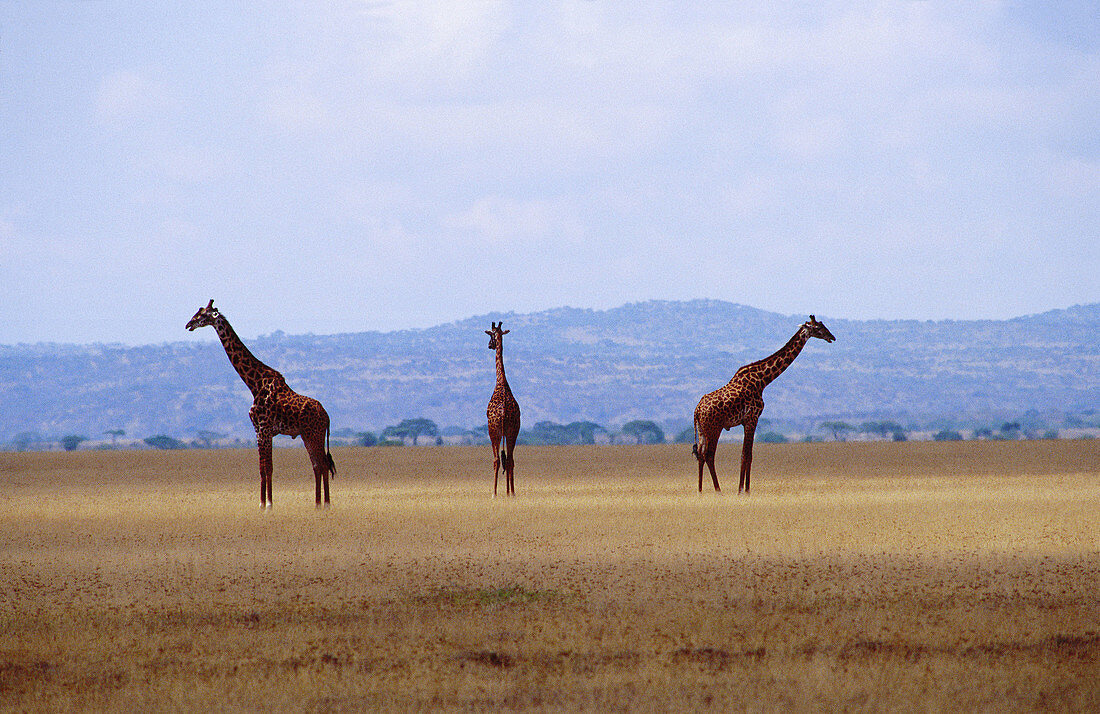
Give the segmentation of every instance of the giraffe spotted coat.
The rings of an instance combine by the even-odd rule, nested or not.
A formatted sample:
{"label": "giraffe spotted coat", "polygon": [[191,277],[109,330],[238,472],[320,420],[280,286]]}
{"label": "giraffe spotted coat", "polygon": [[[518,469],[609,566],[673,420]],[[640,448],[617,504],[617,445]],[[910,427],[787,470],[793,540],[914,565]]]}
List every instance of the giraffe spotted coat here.
{"label": "giraffe spotted coat", "polygon": [[[506,378],[503,361],[503,335],[508,334],[511,330],[502,330],[502,323],[493,322],[491,331],[484,331],[490,336],[488,348],[496,351],[496,384],[487,407],[487,428],[494,456],[494,484],[493,493],[496,498],[500,467],[504,466],[506,482],[506,494],[515,496],[514,481],[514,461],[513,454],[520,427],[520,408],[510,389]],[[502,441],[504,445],[503,452],[500,448]]]}
{"label": "giraffe spotted coat", "polygon": [[766,358],[741,367],[726,386],[702,396],[696,408],[694,418],[696,443],[693,450],[698,462],[698,488],[702,490],[703,470],[704,464],[708,467],[715,491],[721,491],[714,464],[714,459],[721,431],[740,425],[744,430],[739,491],[749,494],[753,442],[756,427],[764,406],[763,389],[791,364],[812,336],[830,342],[836,340],[826,327],[812,316],[780,350]]}
{"label": "giraffe spotted coat", "polygon": [[293,438],[301,437],[310,458],[315,477],[315,492],[317,506],[330,504],[329,478],[337,472],[328,445],[330,423],[329,416],[319,401],[296,393],[287,385],[283,375],[256,358],[241,341],[226,318],[215,308],[211,299],[207,306],[198,310],[185,327],[190,331],[206,326],[214,327],[232,365],[253,395],[254,400],[249,415],[256,432],[261,482],[261,507],[270,508],[272,504],[272,442],[275,435],[287,435]]}

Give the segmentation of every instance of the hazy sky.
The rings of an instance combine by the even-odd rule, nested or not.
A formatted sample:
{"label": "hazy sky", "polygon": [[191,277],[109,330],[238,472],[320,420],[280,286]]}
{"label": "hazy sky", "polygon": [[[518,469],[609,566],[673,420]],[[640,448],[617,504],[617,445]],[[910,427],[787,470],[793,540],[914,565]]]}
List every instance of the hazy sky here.
{"label": "hazy sky", "polygon": [[274,331],[328,333],[430,326],[492,311],[532,311],[561,306],[606,308],[648,299],[718,298],[785,313],[854,318],[1003,318],[1100,300],[1100,15],[1094,2],[612,2],[608,0],[509,2],[424,1],[115,3],[0,0],[0,342],[147,342],[194,339],[182,326],[211,297],[245,337]]}

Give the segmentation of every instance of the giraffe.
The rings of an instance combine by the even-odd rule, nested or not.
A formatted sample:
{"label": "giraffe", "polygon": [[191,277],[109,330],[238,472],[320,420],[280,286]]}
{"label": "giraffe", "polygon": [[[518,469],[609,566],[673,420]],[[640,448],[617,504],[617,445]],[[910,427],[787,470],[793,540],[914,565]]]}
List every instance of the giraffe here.
{"label": "giraffe", "polygon": [[[504,371],[502,339],[511,330],[502,330],[502,323],[493,322],[491,331],[484,331],[490,336],[488,348],[496,351],[496,384],[487,408],[488,433],[494,456],[494,499],[496,495],[500,468],[503,462],[506,478],[506,494],[514,496],[514,463],[513,452],[520,428],[520,408],[509,387]],[[505,449],[501,449],[502,437]]]}
{"label": "giraffe", "polygon": [[739,487],[739,491],[749,495],[753,440],[757,422],[764,406],[762,395],[764,388],[784,371],[800,353],[809,338],[816,337],[830,343],[836,339],[823,324],[810,314],[810,320],[801,325],[793,337],[777,352],[766,358],[741,367],[727,385],[702,397],[695,410],[694,419],[696,442],[692,450],[698,461],[698,489],[702,491],[704,462],[709,469],[715,491],[721,491],[715,469],[714,460],[721,431],[739,425],[743,425],[744,431]]}
{"label": "giraffe", "polygon": [[328,445],[329,416],[319,401],[294,392],[288,387],[282,374],[262,362],[253,355],[239,338],[226,318],[214,307],[212,298],[206,307],[200,308],[185,327],[190,331],[210,325],[214,327],[232,365],[253,395],[254,401],[249,414],[257,435],[261,484],[260,493],[261,508],[271,509],[272,505],[272,439],[278,434],[301,438],[311,460],[315,478],[317,507],[321,508],[323,491],[324,507],[329,507],[329,476],[337,473]]}

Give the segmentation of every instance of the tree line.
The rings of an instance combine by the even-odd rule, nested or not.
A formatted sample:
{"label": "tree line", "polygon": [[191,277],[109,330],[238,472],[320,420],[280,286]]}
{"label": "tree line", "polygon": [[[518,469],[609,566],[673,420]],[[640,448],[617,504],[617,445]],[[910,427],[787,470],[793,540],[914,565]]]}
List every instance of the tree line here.
{"label": "tree line", "polygon": [[[522,445],[580,445],[612,442],[616,440],[644,444],[658,444],[666,442],[665,433],[657,423],[649,420],[636,420],[626,423],[617,433],[592,421],[577,421],[567,424],[543,421],[521,431],[517,442]],[[483,427],[472,430],[451,429],[449,434],[443,432],[434,421],[422,417],[404,420],[397,424],[385,427],[380,433],[368,432],[357,432],[350,441],[359,446],[377,446],[420,445],[426,443],[443,444],[445,436],[457,437],[466,443],[488,443],[487,429]]]}
{"label": "tree line", "polygon": [[[939,441],[1044,439],[1060,439],[1061,432],[1032,409],[1016,419],[985,424],[975,423],[964,425],[943,420],[933,420],[922,427],[914,425],[905,426],[895,420],[870,420],[857,423],[834,419],[821,420],[797,427],[768,419],[761,419],[756,439],[760,443],[784,443],[792,441],[909,440],[914,431],[922,431],[921,437]],[[694,429],[690,426],[670,436],[653,420],[632,420],[616,430],[591,421],[583,420],[564,424],[544,420],[521,430],[518,442],[522,445],[579,445],[603,443],[637,444],[694,443]],[[362,446],[409,446],[488,443],[487,428],[441,427],[432,419],[417,417],[404,420],[375,432],[343,428],[333,432],[333,443]],[[50,438],[33,431],[20,432],[4,447],[16,451],[62,450],[75,451],[90,441],[101,449],[118,448],[126,432],[122,429],[108,429],[95,442],[86,435],[72,434]],[[166,434],[157,434],[125,442],[126,448],[141,447],[163,449],[208,448],[251,445],[251,439],[231,439],[227,434],[199,429],[188,442]],[[1058,426],[1085,436],[1100,427],[1100,417],[1094,409],[1066,415]]]}

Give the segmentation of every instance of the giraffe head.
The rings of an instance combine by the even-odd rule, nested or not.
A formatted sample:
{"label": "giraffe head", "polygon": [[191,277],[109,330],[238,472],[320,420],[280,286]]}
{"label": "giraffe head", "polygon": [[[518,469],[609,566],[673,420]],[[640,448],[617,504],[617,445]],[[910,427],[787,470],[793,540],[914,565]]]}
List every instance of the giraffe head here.
{"label": "giraffe head", "polygon": [[213,299],[211,299],[206,307],[200,308],[186,325],[187,331],[193,331],[198,328],[210,325],[214,325],[216,320],[220,315],[217,308],[213,307]]}
{"label": "giraffe head", "polygon": [[489,340],[488,349],[495,350],[500,346],[502,336],[509,333],[511,330],[501,330],[502,322],[492,322],[492,331],[485,331],[490,338]]}
{"label": "giraffe head", "polygon": [[824,324],[817,321],[814,315],[810,315],[810,319],[802,326],[807,332],[809,337],[813,337],[822,339],[829,343],[835,341],[835,338]]}

